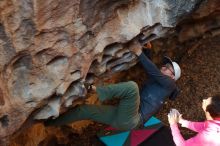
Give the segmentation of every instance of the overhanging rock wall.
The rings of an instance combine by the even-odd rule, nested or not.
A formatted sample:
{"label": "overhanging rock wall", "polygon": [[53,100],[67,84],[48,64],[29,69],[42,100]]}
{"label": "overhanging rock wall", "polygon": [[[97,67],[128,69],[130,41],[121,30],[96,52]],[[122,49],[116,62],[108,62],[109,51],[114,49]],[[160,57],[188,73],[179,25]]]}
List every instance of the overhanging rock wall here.
{"label": "overhanging rock wall", "polygon": [[0,139],[3,139],[17,131],[22,125],[31,115],[36,119],[46,119],[50,117],[56,117],[65,109],[71,106],[75,99],[82,98],[85,96],[86,92],[84,85],[87,82],[91,83],[98,76],[111,74],[119,71],[127,69],[136,63],[136,57],[128,49],[128,44],[134,38],[143,30],[149,40],[153,40],[157,38],[162,37],[169,33],[183,17],[193,11],[196,6],[200,4],[202,0],[122,0],[118,1],[106,0],[23,0],[1,0],[0,3],[0,130]]}

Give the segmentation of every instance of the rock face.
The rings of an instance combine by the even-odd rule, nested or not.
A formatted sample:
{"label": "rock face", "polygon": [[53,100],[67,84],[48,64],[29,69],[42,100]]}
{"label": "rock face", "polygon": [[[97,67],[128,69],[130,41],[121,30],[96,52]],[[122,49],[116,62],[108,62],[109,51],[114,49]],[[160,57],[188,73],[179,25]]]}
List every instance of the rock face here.
{"label": "rock face", "polygon": [[110,75],[116,72],[128,69],[136,63],[136,57],[127,49],[129,44],[138,34],[144,33],[148,41],[164,36],[171,31],[183,17],[193,11],[195,7],[199,5],[202,0],[122,0],[118,1],[106,0],[67,0],[63,1],[59,0],[1,0],[0,3],[0,130],[0,139],[4,139],[13,134],[21,127],[28,118],[43,119],[59,116],[60,112],[69,108],[76,99],[85,97],[86,91],[84,84],[93,82],[95,77],[99,77],[102,75]]}

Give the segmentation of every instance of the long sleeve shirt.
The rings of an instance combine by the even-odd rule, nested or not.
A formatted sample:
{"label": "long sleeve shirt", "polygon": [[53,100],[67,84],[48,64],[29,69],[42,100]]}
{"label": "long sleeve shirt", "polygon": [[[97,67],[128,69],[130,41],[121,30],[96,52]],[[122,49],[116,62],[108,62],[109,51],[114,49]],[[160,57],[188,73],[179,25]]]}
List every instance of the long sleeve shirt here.
{"label": "long sleeve shirt", "polygon": [[140,92],[140,102],[141,100],[140,107],[140,111],[143,122],[144,122],[147,120],[154,114],[159,110],[163,103],[166,97],[167,97],[177,88],[174,80],[170,78],[170,77],[163,74],[161,72],[151,60],[147,57],[146,57],[144,53],[142,52],[139,57],[139,59],[144,68],[146,72],[149,76],[149,79],[146,81],[145,82],[143,87],[141,91]]}
{"label": "long sleeve shirt", "polygon": [[184,140],[184,139],[180,133],[179,129],[177,124],[173,124],[170,126],[171,128],[172,133],[174,142],[175,142],[176,146],[220,146],[220,121],[218,120],[210,120],[203,122],[193,122],[185,120],[183,120],[180,122],[182,125],[182,127],[185,127],[199,133],[197,135],[187,140]]}

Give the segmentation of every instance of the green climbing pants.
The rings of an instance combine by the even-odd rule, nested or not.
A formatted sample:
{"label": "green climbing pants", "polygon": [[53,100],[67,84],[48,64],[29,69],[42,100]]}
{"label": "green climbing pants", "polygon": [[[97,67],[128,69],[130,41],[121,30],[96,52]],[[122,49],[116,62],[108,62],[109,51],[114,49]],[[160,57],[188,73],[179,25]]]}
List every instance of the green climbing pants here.
{"label": "green climbing pants", "polygon": [[116,84],[114,84],[102,87],[97,87],[96,91],[97,91],[98,96],[99,100],[103,101],[108,100],[114,98],[118,98],[120,101],[118,105],[80,105],[70,110],[54,120],[49,120],[44,124],[47,125],[52,125],[56,126],[70,123],[75,121],[84,120],[93,120],[102,123],[110,125],[115,128],[123,130],[128,130],[137,127],[140,121],[139,109],[140,101],[139,91],[138,87],[136,83],[132,81],[128,81],[130,82],[124,82]]}

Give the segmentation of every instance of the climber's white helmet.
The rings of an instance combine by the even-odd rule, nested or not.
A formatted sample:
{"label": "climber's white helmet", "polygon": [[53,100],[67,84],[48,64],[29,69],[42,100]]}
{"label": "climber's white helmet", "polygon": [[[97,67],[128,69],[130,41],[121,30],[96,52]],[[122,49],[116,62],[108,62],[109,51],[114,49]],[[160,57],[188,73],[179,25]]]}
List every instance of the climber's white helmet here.
{"label": "climber's white helmet", "polygon": [[179,79],[181,75],[181,71],[180,67],[176,62],[172,61],[169,57],[165,56],[164,56],[163,60],[163,64],[167,64],[167,63],[171,64],[174,70],[174,77],[175,81]]}

